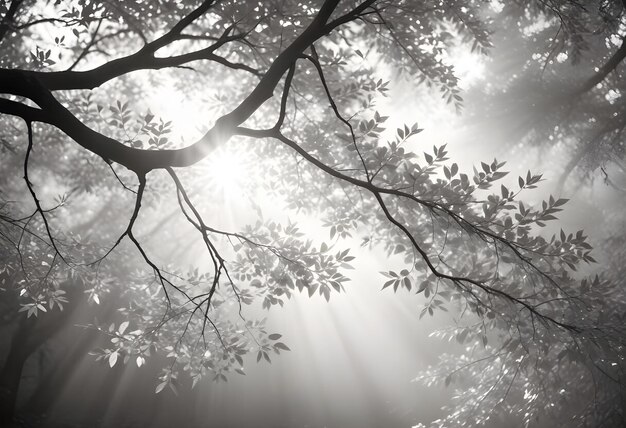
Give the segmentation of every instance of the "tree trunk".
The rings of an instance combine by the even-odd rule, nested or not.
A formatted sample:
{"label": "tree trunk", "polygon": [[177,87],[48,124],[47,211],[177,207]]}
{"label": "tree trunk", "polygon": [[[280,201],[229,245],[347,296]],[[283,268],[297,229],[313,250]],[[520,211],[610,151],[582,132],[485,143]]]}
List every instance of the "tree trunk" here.
{"label": "tree trunk", "polygon": [[24,410],[29,414],[44,416],[54,404],[58,397],[59,391],[61,391],[80,361],[87,353],[94,343],[96,338],[94,333],[90,332],[83,332],[80,336],[70,352],[64,356],[52,357],[56,360],[38,384],[34,392],[30,397],[25,405]]}
{"label": "tree trunk", "polygon": [[[42,416],[46,414],[55,403],[58,398],[58,391],[63,389],[76,367],[98,340],[99,336],[96,332],[89,330],[84,330],[77,336],[72,336],[72,343],[64,354],[59,356],[53,356],[53,361],[46,374],[43,376],[36,389],[26,403],[25,408],[29,414],[34,414]],[[109,320],[115,313],[115,309],[119,303],[118,299],[112,296],[100,307],[96,313],[90,313],[90,315],[102,320]],[[86,305],[85,301],[81,300],[80,305]]]}
{"label": "tree trunk", "polygon": [[77,287],[70,287],[68,295],[70,303],[61,311],[57,310],[47,314],[40,318],[35,316],[28,318],[25,313],[21,314],[18,326],[13,333],[8,354],[0,374],[0,426],[10,426],[15,416],[18,391],[22,373],[26,360],[46,341],[61,330],[80,303],[82,294]]}
{"label": "tree trunk", "polygon": [[[63,355],[53,355],[51,363],[42,377],[35,390],[22,408],[28,414],[40,416],[45,418],[59,398],[59,393],[67,384],[73,372],[88,352],[97,342],[100,337],[98,333],[91,330],[83,330],[77,335],[72,332],[71,341],[65,349]],[[120,298],[118,293],[112,293],[103,304],[90,310],[88,314],[89,318],[97,318],[101,320],[109,320],[116,315],[115,309],[120,305]],[[74,311],[80,307],[86,307],[87,303],[83,294],[79,292],[70,301],[73,305],[67,310]],[[87,320],[77,320],[81,324],[86,324]]]}
{"label": "tree trunk", "polygon": [[24,365],[27,359],[32,352],[28,343],[29,333],[32,331],[34,323],[24,317],[21,321],[12,338],[9,352],[0,375],[0,426],[9,426],[13,421],[19,385]]}

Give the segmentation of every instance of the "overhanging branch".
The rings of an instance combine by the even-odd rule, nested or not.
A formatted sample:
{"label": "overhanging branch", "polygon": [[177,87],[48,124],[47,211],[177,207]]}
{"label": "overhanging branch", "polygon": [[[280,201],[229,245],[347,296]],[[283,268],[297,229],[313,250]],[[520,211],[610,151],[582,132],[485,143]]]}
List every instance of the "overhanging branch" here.
{"label": "overhanging branch", "polygon": [[[372,183],[348,176],[323,163],[302,148],[299,144],[283,135],[279,130],[255,130],[239,127],[236,134],[256,138],[273,138],[283,143],[294,150],[314,166],[331,176],[347,182],[370,192],[375,197],[389,221],[401,231],[410,241],[412,245],[422,258],[431,272],[438,278],[448,280],[457,285],[462,284],[469,284],[482,290],[489,295],[493,295],[510,301],[528,310],[531,315],[571,332],[578,332],[582,331],[580,327],[559,321],[552,317],[538,310],[533,306],[510,294],[468,277],[449,275],[438,270],[430,260],[427,254],[421,247],[407,228],[393,217],[388,210],[383,199],[384,194],[392,195],[412,200],[430,209],[440,209],[437,205],[397,190],[380,188]],[[558,284],[528,260],[516,249],[512,243],[488,231],[483,230],[464,220],[457,215],[450,212],[457,221],[461,221],[471,226],[479,236],[484,235],[494,238],[508,245],[522,261],[530,266],[550,283],[558,288]],[[467,290],[466,286],[460,288]]]}
{"label": "overhanging branch", "polygon": [[[233,135],[235,128],[252,116],[260,106],[273,96],[273,92],[284,74],[304,51],[317,40],[339,26],[354,19],[364,10],[372,4],[375,0],[367,0],[350,12],[327,24],[328,20],[340,1],[326,0],[309,26],[283,51],[277,57],[252,91],[236,108],[216,121],[215,126],[206,133],[200,140],[185,148],[174,150],[144,150],[128,147],[87,127],[56,100],[50,92],[50,86],[54,87],[55,75],[65,84],[71,75],[64,71],[57,75],[51,73],[41,82],[41,76],[34,73],[15,70],[0,70],[0,92],[26,97],[32,100],[44,111],[42,119],[58,128],[88,150],[100,156],[108,162],[117,162],[141,176],[154,169],[190,166],[207,156],[215,146],[227,140]],[[114,69],[126,61],[130,62],[130,68],[141,67],[140,60],[145,53],[139,52],[129,57],[109,62],[104,66]],[[159,46],[160,41],[155,45],[146,45],[147,52]],[[12,114],[12,108],[5,108],[3,112]],[[73,76],[80,80],[85,74]],[[92,84],[83,82],[82,85],[87,87]],[[109,71],[99,70],[106,75]],[[166,38],[175,36],[166,34]],[[155,62],[164,60],[155,58]],[[20,109],[20,113],[24,113],[24,109]]]}

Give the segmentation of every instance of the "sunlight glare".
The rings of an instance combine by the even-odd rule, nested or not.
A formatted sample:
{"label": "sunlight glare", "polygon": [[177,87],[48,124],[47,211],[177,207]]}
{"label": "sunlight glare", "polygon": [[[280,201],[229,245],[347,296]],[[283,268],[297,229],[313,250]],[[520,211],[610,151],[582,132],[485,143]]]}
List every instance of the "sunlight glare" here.
{"label": "sunlight glare", "polygon": [[235,153],[229,150],[221,150],[210,157],[207,167],[207,176],[211,184],[215,186],[226,194],[235,194],[240,192],[242,188],[243,180],[246,174],[246,169],[239,156]]}
{"label": "sunlight glare", "polygon": [[473,86],[480,83],[484,77],[486,58],[483,56],[470,52],[466,49],[456,48],[448,60],[454,66],[455,74],[459,77],[461,86],[465,89],[468,89]]}
{"label": "sunlight glare", "polygon": [[184,141],[192,142],[206,132],[207,127],[206,112],[202,105],[198,99],[191,98],[173,86],[173,82],[165,82],[161,86],[153,88],[153,91],[147,102],[155,116],[165,121],[171,121],[173,133]]}

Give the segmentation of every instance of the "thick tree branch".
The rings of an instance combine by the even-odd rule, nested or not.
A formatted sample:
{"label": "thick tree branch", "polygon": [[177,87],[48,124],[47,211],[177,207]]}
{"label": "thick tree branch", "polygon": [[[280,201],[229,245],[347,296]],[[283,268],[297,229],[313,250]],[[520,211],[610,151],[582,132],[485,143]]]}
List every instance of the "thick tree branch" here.
{"label": "thick tree branch", "polygon": [[50,91],[76,89],[93,89],[111,80],[134,71],[143,70],[156,70],[183,65],[193,61],[206,60],[214,61],[231,68],[248,72],[258,76],[259,72],[253,68],[242,64],[233,63],[214,53],[226,43],[241,39],[245,35],[238,34],[224,37],[209,47],[179,55],[168,57],[155,57],[156,50],[149,44],[135,53],[125,57],[115,59],[88,71],[72,71],[72,70],[52,72],[0,69],[0,92],[17,95],[24,80],[37,80],[41,86]]}
{"label": "thick tree branch", "polygon": [[575,95],[580,95],[592,89],[601,82],[613,71],[619,66],[626,56],[626,36],[621,38],[622,43],[620,47],[598,71],[598,72],[584,83],[581,88],[577,91]]}
{"label": "thick tree branch", "polygon": [[21,118],[28,122],[32,122],[49,123],[48,115],[43,111],[39,109],[31,107],[21,103],[4,98],[0,98],[0,113],[16,116]]}
{"label": "thick tree branch", "polygon": [[[367,0],[351,12],[328,24],[327,23],[339,0],[326,0],[311,23],[274,61],[253,90],[236,108],[216,121],[215,126],[204,135],[200,140],[189,146],[178,150],[141,150],[128,147],[89,128],[74,116],[55,99],[49,91],[51,84],[54,88],[54,76],[58,76],[59,82],[67,84],[68,75],[63,72],[59,74],[50,73],[43,83],[36,74],[15,70],[0,70],[0,92],[23,96],[32,100],[46,111],[45,122],[57,127],[85,148],[100,156],[108,162],[116,162],[141,175],[154,169],[189,166],[201,160],[217,145],[229,139],[233,134],[236,127],[252,116],[257,109],[273,96],[273,92],[284,74],[304,51],[314,42],[340,25],[353,19],[361,11],[374,2]],[[143,55],[141,51],[133,55],[105,64],[106,70],[102,73],[116,73],[116,68],[128,60],[134,70],[141,68]],[[156,62],[169,60],[155,58]],[[11,114],[10,109],[4,109],[6,113]],[[84,74],[74,76],[81,79]],[[90,82],[87,87],[94,83]]]}
{"label": "thick tree branch", "polygon": [[[116,59],[88,71],[71,71],[74,66],[94,41],[96,36],[68,71],[44,72],[0,69],[0,80],[6,80],[5,85],[0,84],[0,92],[11,93],[10,88],[11,84],[20,83],[16,80],[15,72],[37,79],[43,87],[51,91],[65,89],[92,89],[110,80],[137,70],[156,69],[179,66],[189,62],[203,59],[216,61],[224,65],[231,66],[235,65],[213,53],[226,43],[243,38],[245,34],[230,35],[231,28],[227,29],[217,41],[209,47],[185,54],[176,56],[163,58],[155,56],[156,52],[161,48],[177,40],[182,30],[195,20],[204,14],[212,5],[215,1],[204,1],[200,6],[176,24],[169,32],[157,39],[147,44],[137,52],[128,56]],[[237,64],[236,69],[240,69],[258,74],[254,69]]]}
{"label": "thick tree branch", "polygon": [[2,18],[0,22],[0,43],[3,39],[10,28],[15,18],[15,16],[23,0],[12,0],[10,5],[6,13]]}

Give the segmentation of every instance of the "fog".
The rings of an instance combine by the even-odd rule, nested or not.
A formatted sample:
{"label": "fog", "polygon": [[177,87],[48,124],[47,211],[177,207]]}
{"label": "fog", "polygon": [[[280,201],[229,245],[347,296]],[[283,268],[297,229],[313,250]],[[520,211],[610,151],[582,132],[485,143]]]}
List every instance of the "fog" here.
{"label": "fog", "polygon": [[[119,275],[113,283],[99,284],[100,261],[81,264],[87,272],[84,276],[69,274],[62,279],[78,283],[82,286],[67,293],[67,297],[82,304],[64,313],[65,319],[46,321],[47,311],[34,309],[36,316],[23,318],[29,308],[18,299],[30,297],[25,289],[11,300],[5,298],[7,309],[3,307],[3,322],[0,326],[0,362],[5,363],[27,346],[28,335],[44,331],[47,338],[31,350],[22,372],[16,374],[19,384],[14,426],[59,428],[64,427],[285,427],[319,428],[425,427],[451,414],[449,407],[455,408],[464,391],[477,377],[463,378],[456,384],[448,379],[430,386],[420,377],[439,363],[443,355],[459,356],[459,366],[464,353],[474,357],[474,345],[478,344],[478,335],[470,343],[439,338],[437,332],[471,323],[483,323],[484,335],[482,347],[487,349],[487,338],[492,350],[506,346],[508,337],[495,329],[487,331],[484,322],[487,316],[520,316],[530,305],[518,308],[511,304],[510,314],[497,312],[487,305],[484,311],[454,303],[429,315],[425,307],[431,300],[414,284],[410,291],[401,287],[397,290],[382,287],[386,280],[382,273],[409,268],[413,271],[409,254],[384,247],[384,236],[370,246],[364,241],[371,229],[379,227],[381,212],[368,211],[360,213],[359,223],[348,237],[336,238],[324,223],[334,200],[315,211],[308,206],[300,207],[288,206],[290,194],[276,194],[283,190],[273,180],[276,172],[274,163],[291,162],[289,171],[295,176],[302,160],[292,153],[286,154],[268,143],[256,142],[253,151],[243,134],[233,137],[210,154],[206,160],[190,169],[194,178],[189,193],[209,225],[217,230],[239,232],[259,220],[284,224],[297,223],[303,235],[313,243],[311,248],[317,248],[323,243],[332,241],[330,254],[347,248],[355,258],[350,267],[343,266],[350,280],[342,283],[340,292],[332,292],[329,299],[316,292],[309,296],[306,289],[299,291],[292,285],[290,298],[267,309],[260,297],[251,304],[238,305],[242,301],[236,291],[251,289],[251,280],[257,272],[245,272],[234,281],[226,271],[216,295],[220,299],[214,307],[207,304],[203,322],[200,335],[194,339],[193,353],[211,358],[211,349],[227,348],[222,340],[220,329],[228,335],[246,336],[245,327],[251,338],[245,345],[247,352],[238,373],[228,370],[228,380],[221,380],[213,366],[204,365],[208,374],[195,383],[191,376],[191,362],[174,382],[162,387],[163,373],[176,364],[179,356],[172,357],[185,336],[189,324],[184,322],[156,339],[171,340],[168,346],[147,346],[136,354],[115,351],[115,362],[107,352],[117,333],[122,337],[125,329],[134,330],[136,325],[128,326],[127,313],[132,313],[147,324],[154,323],[170,314],[170,295],[163,295],[160,301],[155,298],[167,288],[163,279],[151,273],[158,266],[172,278],[186,280],[187,269],[208,272],[202,280],[187,281],[200,289],[202,281],[210,282],[209,277],[215,274],[222,255],[226,261],[235,263],[238,250],[235,244],[243,245],[239,236],[226,233],[221,253],[203,238],[201,220],[194,224],[192,203],[185,211],[181,189],[168,181],[170,167],[149,172],[155,186],[146,191],[147,196],[140,213],[141,197],[134,203],[135,188],[118,187],[104,191],[99,189],[127,183],[134,187],[136,176],[108,159],[104,162],[86,151],[75,154],[51,157],[48,152],[36,148],[32,153],[31,177],[45,206],[51,206],[54,198],[66,192],[71,195],[71,205],[55,217],[51,230],[73,229],[71,241],[92,257],[90,244],[100,243],[95,255],[109,254],[104,248],[114,249],[121,259],[106,268]],[[372,102],[377,115],[390,116],[381,135],[381,141],[395,138],[396,128],[417,123],[423,130],[406,143],[405,149],[422,157],[423,152],[432,152],[432,147],[446,144],[450,162],[455,162],[460,170],[470,172],[474,166],[480,170],[481,160],[490,163],[496,158],[507,165],[502,169],[509,172],[493,190],[496,194],[518,188],[518,177],[525,177],[528,172],[544,174],[536,189],[523,194],[521,198],[527,206],[540,207],[543,200],[565,198],[569,200],[555,222],[527,228],[546,237],[564,230],[563,236],[583,229],[594,247],[593,254],[597,262],[585,264],[576,274],[580,278],[609,272],[608,276],[619,277],[614,268],[624,250],[623,245],[608,242],[624,235],[624,188],[626,183],[620,162],[583,162],[564,178],[577,138],[576,125],[585,125],[573,114],[553,123],[550,115],[536,119],[542,113],[534,103],[525,104],[526,98],[511,93],[511,110],[504,111],[494,99],[507,94],[507,84],[497,87],[496,77],[503,76],[502,81],[514,80],[521,72],[541,68],[541,61],[507,61],[511,42],[501,27],[493,35],[495,46],[489,55],[477,55],[459,43],[442,53],[444,62],[454,66],[462,98],[462,108],[446,102],[437,86],[420,83],[409,73],[400,74],[394,64],[388,64],[384,55],[373,48],[371,55],[351,55],[344,68],[363,68],[371,71],[376,77],[390,82],[387,97],[379,96]],[[171,121],[168,132],[173,143],[168,150],[189,145],[206,135],[226,109],[226,102],[208,113],[205,107],[215,101],[208,92],[180,89],[181,82],[198,72],[182,67],[162,80],[156,66],[155,70],[134,72],[135,86],[132,90],[121,84],[108,82],[93,90],[95,100],[134,98],[141,116],[162,121]],[[265,320],[264,333],[276,335],[288,348],[264,358],[256,349],[261,347],[247,320]],[[28,181],[6,179],[0,192],[2,209],[18,201],[30,200]],[[16,150],[1,151],[1,163],[10,173],[22,174],[22,158],[30,156],[32,150],[22,143]],[[275,110],[280,109],[280,91],[276,90],[272,97],[258,108],[265,117],[254,117],[245,123],[264,124],[275,120]],[[549,354],[550,340],[560,343],[547,327],[543,333],[546,343],[528,341],[529,347],[545,345],[546,364],[566,370],[576,366]],[[529,403],[526,392],[531,390],[530,381],[507,397],[517,375],[516,371],[508,390],[500,402],[496,397],[490,405],[495,412],[506,398],[513,403]],[[35,135],[49,147],[64,147],[75,142],[56,136],[50,125],[35,128]],[[481,255],[478,251],[472,253],[474,245],[491,243],[483,237],[467,239],[471,246],[453,249],[451,254],[468,259]],[[533,418],[533,426],[548,427],[560,418],[547,412],[548,416]],[[506,415],[487,422],[485,426],[500,427],[520,420]],[[306,124],[293,132],[313,133],[308,122],[295,114],[292,119],[287,113],[287,122]],[[212,325],[213,319],[208,316],[209,308],[216,314],[235,321],[232,326],[228,324]],[[352,49],[368,42],[365,38],[350,45],[345,42],[334,42],[333,49]],[[234,88],[239,75],[227,75],[217,86],[223,85],[225,90]],[[313,197],[324,198],[343,187],[328,185]],[[536,87],[523,81],[515,88],[520,93],[542,91]],[[308,99],[297,91],[308,90],[307,80],[294,85],[299,103]],[[431,242],[435,242],[435,220],[427,224],[410,224],[417,230],[433,227]],[[574,131],[560,134],[559,128],[567,120],[571,120]],[[105,55],[84,61],[91,67],[99,66]],[[30,257],[26,262],[45,267],[49,261]],[[448,266],[441,256],[447,244],[448,230],[438,256],[441,264]],[[12,259],[14,265],[26,272],[18,243],[19,263]],[[558,402],[562,408],[576,407],[576,397],[571,401]],[[499,274],[500,254],[493,238],[497,260],[495,279]],[[311,116],[332,113],[330,109],[318,111],[311,107]],[[21,307],[22,322],[14,319],[18,301]],[[555,67],[567,67],[567,55],[556,62]],[[533,340],[535,336],[535,314],[530,310]],[[602,318],[595,306],[587,318]],[[168,281],[170,292],[187,296]],[[545,135],[528,125],[528,120],[537,128],[543,127],[549,131]],[[309,178],[303,179],[304,184],[316,184],[312,172]],[[44,38],[55,33],[49,28],[39,35]],[[301,184],[294,179],[292,191],[296,194]],[[504,6],[498,2],[490,2],[493,11]],[[11,133],[24,124],[11,122]],[[314,154],[322,159],[329,154],[320,150]],[[9,266],[9,250],[1,255]],[[4,374],[14,375],[7,362]],[[350,215],[350,205],[338,207]],[[195,347],[203,342],[205,346],[200,354]],[[132,298],[126,297],[122,291],[132,290]],[[367,204],[361,200],[362,206],[380,208],[375,204]],[[0,275],[10,271],[0,264]],[[73,174],[79,177],[75,180],[63,180]],[[620,371],[616,384],[622,383],[623,375]],[[102,134],[109,129],[103,119]],[[591,388],[585,384],[584,394],[590,394]],[[536,25],[548,25],[543,17]],[[371,233],[387,234],[386,228]],[[585,110],[579,103],[570,108]],[[238,281],[243,284],[240,290],[233,284]],[[399,237],[388,232],[390,241]],[[526,126],[533,129],[526,134],[522,129]],[[549,298],[557,301],[563,297],[555,295]],[[623,347],[616,352],[623,359]],[[512,301],[523,304],[525,297]],[[50,231],[46,222],[40,229]],[[575,75],[575,66],[566,70]],[[598,88],[604,91],[609,87],[600,84]],[[136,215],[136,224],[127,222]],[[146,94],[139,100],[135,92]],[[464,231],[462,221],[457,219],[460,229]],[[346,192],[346,198],[357,195]],[[577,382],[573,377],[564,381]],[[136,237],[141,244],[133,244]],[[52,264],[58,260],[56,252]],[[170,337],[181,337],[178,342]],[[199,80],[200,87],[207,82]],[[227,293],[236,293],[236,299]],[[133,236],[128,232],[135,227]],[[130,136],[126,142],[134,143]],[[510,272],[503,268],[504,276]],[[594,342],[598,350],[603,347]],[[61,280],[53,285],[58,288]],[[118,109],[124,110],[118,101]],[[61,253],[52,242],[55,251]],[[501,323],[497,328],[505,330]],[[334,129],[327,134],[335,135]],[[521,362],[525,356],[514,361]],[[48,280],[46,276],[39,284]]]}
{"label": "fog", "polygon": [[[68,358],[70,376],[61,384],[51,383],[47,391],[37,391],[53,401],[47,414],[52,426],[82,426],[86,420],[104,427],[175,426],[256,427],[406,427],[429,422],[442,416],[441,406],[449,401],[453,390],[442,386],[427,387],[413,380],[419,372],[437,363],[440,353],[460,351],[458,344],[431,337],[432,332],[452,326],[459,314],[445,313],[418,319],[425,298],[403,290],[394,293],[389,289],[381,291],[381,272],[403,265],[400,259],[389,258],[384,251],[359,248],[358,241],[352,240],[357,262],[345,292],[333,295],[328,303],[322,297],[296,293],[283,307],[275,307],[268,311],[256,306],[245,308],[245,316],[267,318],[267,330],[280,333],[291,350],[272,357],[272,362],[246,360],[245,376],[234,375],[225,382],[202,381],[192,389],[187,380],[176,393],[170,390],[154,395],[155,378],[159,357],[140,369],[132,364],[111,368],[78,351],[78,360],[72,353],[76,338],[82,334],[79,321],[70,321],[64,332],[28,360],[20,393],[20,401],[27,409],[37,384],[27,379],[42,376],[48,358]],[[411,99],[407,99],[409,84],[394,85],[390,98],[380,108],[399,124],[416,120],[426,129],[410,147],[416,151],[434,144],[447,143],[452,158],[465,168],[494,156],[506,162],[513,178],[529,169],[544,172],[546,180],[536,192],[537,201],[555,189],[553,181],[564,165],[540,155],[540,149],[527,150],[522,147],[507,147],[489,135],[500,134],[494,127],[468,124],[463,116],[442,104],[428,91],[413,88]],[[590,185],[566,191],[570,207],[560,219],[565,228],[589,230],[596,239],[602,239],[602,223],[593,220],[604,213],[599,208],[613,192],[599,180]],[[219,222],[230,229],[247,221],[246,203],[239,194],[243,190],[226,178],[222,198],[226,211],[219,215]],[[181,257],[181,261],[203,266],[201,242],[181,253],[177,245],[172,253]],[[316,219],[298,218],[312,237],[324,233]],[[264,200],[264,214],[280,218],[279,200]],[[157,213],[139,226],[149,231],[162,215]],[[151,251],[159,252],[159,238],[146,237]],[[480,99],[467,98],[466,109],[471,110]],[[83,312],[74,317],[79,320],[91,315]],[[473,84],[482,84],[478,73]],[[124,223],[111,226],[123,230]],[[162,261],[172,257],[162,253]],[[10,346],[5,338],[3,347]],[[28,422],[29,413],[22,415]]]}

